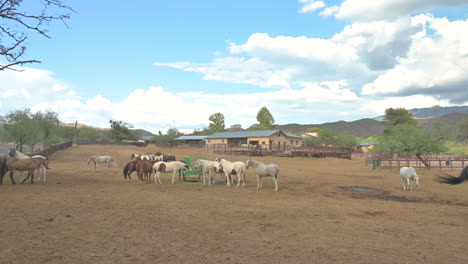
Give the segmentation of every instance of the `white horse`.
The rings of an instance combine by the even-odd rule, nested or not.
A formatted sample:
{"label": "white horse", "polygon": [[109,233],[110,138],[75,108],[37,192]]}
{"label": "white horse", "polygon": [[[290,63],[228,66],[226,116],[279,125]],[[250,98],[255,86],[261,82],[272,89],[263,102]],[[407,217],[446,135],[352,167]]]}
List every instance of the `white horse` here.
{"label": "white horse", "polygon": [[[38,155],[31,157],[18,151],[14,148],[10,148],[9,155],[9,156],[14,157],[21,159],[37,158],[41,158],[48,162],[48,161],[44,156]],[[39,181],[37,182],[40,182],[41,176],[42,176],[44,184],[46,181],[46,168],[44,165],[40,165],[38,169],[38,175]],[[21,181],[23,181],[28,178],[25,178],[23,175],[21,170],[21,177],[22,177]]]}
{"label": "white horse", "polygon": [[213,161],[198,159],[200,160],[197,160],[195,167],[196,168],[202,167],[203,177],[203,185],[207,184],[206,183],[206,179],[208,182],[208,184],[211,188],[211,183],[214,177],[214,174],[216,169]]}
{"label": "white horse", "polygon": [[172,178],[172,184],[175,184],[175,175],[181,170],[190,170],[190,168],[187,164],[178,161],[168,162],[158,161],[160,162],[156,162],[153,166],[153,170],[155,173],[155,183],[158,184],[156,183],[162,184],[161,180],[160,179],[160,174],[163,172],[171,172],[173,173]]}
{"label": "white horse", "polygon": [[277,193],[278,189],[279,167],[275,164],[270,164],[266,165],[260,162],[250,159],[248,159],[246,163],[246,168],[252,167],[255,168],[256,175],[257,179],[257,189],[262,188],[262,177],[267,176],[272,176],[275,184],[275,190]]}
{"label": "white horse", "polygon": [[[41,165],[38,170],[38,182],[40,182],[42,176],[43,183],[47,182],[46,181],[46,169],[44,165]],[[39,155],[35,155],[30,158],[34,158],[43,159],[48,165],[48,159],[43,156]]]}
{"label": "white horse", "polygon": [[235,162],[231,162],[221,158],[217,157],[214,161],[218,161],[221,165],[224,173],[226,177],[227,184],[225,184],[229,187],[230,187],[232,182],[232,175],[237,175],[237,186],[238,188],[242,179],[243,184],[242,185],[243,188],[245,184],[245,175],[246,167],[244,163],[239,161]]}
{"label": "white horse", "polygon": [[402,179],[403,185],[403,190],[407,190],[412,191],[414,183],[415,185],[419,185],[419,178],[414,169],[415,168],[409,167],[403,167],[401,168],[400,169],[400,175]]}
{"label": "white horse", "polygon": [[95,170],[98,166],[98,163],[106,163],[107,167],[110,168],[111,168],[111,162],[113,162],[113,158],[110,156],[89,156],[88,159],[88,166],[92,160],[93,163],[94,161]]}

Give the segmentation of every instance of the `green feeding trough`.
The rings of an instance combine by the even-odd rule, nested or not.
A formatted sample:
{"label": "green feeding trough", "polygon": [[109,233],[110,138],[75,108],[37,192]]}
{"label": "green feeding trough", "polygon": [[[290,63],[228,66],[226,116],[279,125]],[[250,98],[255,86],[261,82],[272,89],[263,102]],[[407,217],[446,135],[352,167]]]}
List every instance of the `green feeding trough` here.
{"label": "green feeding trough", "polygon": [[188,170],[182,171],[182,181],[180,182],[189,183],[195,183],[193,182],[199,183],[202,175],[203,175],[202,168],[195,168],[195,163],[196,165],[197,160],[207,160],[207,158],[205,157],[188,156],[184,157],[184,159],[185,163],[190,167],[190,170]]}

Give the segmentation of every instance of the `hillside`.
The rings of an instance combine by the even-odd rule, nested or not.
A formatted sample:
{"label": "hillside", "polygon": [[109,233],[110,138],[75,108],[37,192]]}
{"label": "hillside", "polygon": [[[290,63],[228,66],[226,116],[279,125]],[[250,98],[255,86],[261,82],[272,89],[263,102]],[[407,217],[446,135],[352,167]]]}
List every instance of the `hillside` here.
{"label": "hillside", "polygon": [[418,119],[418,123],[424,127],[427,131],[434,131],[436,128],[438,124],[442,124],[445,126],[452,127],[456,127],[462,122],[466,120],[468,120],[468,112],[464,113],[465,112],[460,112],[456,113],[452,113],[441,116],[426,118],[422,119]]}
{"label": "hillside", "polygon": [[[468,106],[456,106],[448,107],[432,106],[434,107],[426,108],[416,108],[408,110],[408,111],[412,113],[414,118],[426,118],[442,116],[453,113],[468,113]],[[379,121],[383,121],[384,117],[384,115],[373,118],[374,119]]]}
{"label": "hillside", "polygon": [[372,136],[381,135],[383,126],[383,124],[377,120],[371,119],[366,118],[350,122],[342,121],[320,124],[308,124],[304,125],[298,124],[292,124],[280,125],[278,126],[281,130],[288,131],[295,133],[305,132],[309,128],[316,127],[321,128],[325,128],[329,129],[333,132],[340,134],[344,134],[365,138]]}
{"label": "hillside", "polygon": [[[373,119],[362,119],[350,122],[343,121],[320,124],[309,124],[305,125],[297,124],[278,125],[279,128],[285,131],[290,131],[294,133],[299,133],[304,132],[309,128],[315,127],[322,128],[327,128],[336,133],[341,134],[345,134],[365,138],[372,136],[380,136],[382,133],[383,123]],[[468,119],[468,112],[453,112],[445,115],[426,118],[417,119],[419,124],[425,128],[425,130],[433,132],[438,124],[442,124],[451,127],[457,127],[462,122]]]}

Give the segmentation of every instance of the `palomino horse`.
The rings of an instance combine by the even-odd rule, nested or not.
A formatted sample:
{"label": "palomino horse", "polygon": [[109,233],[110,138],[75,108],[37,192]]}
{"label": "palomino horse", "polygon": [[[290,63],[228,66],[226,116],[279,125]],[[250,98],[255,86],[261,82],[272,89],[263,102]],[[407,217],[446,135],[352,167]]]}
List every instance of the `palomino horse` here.
{"label": "palomino horse", "polygon": [[113,162],[113,158],[110,156],[89,156],[88,159],[88,165],[92,162],[94,163],[95,169],[97,168],[99,163],[106,163],[107,167],[110,168],[111,168],[111,162]]}
{"label": "palomino horse", "polygon": [[4,158],[0,170],[0,184],[2,184],[4,175],[8,171],[10,171],[10,178],[13,184],[15,184],[14,177],[13,179],[13,174],[15,170],[20,171],[28,171],[28,177],[22,180],[22,184],[31,176],[31,183],[34,183],[33,179],[34,175],[34,170],[38,169],[41,165],[45,166],[48,170],[48,163],[47,159],[39,158],[20,159],[18,158]]}
{"label": "palomino horse", "polygon": [[214,160],[221,164],[223,170],[226,177],[227,182],[227,186],[230,187],[232,182],[232,175],[237,175],[237,186],[238,188],[242,179],[243,184],[242,185],[243,188],[245,184],[245,174],[246,168],[244,163],[239,161],[235,162],[231,162],[220,158],[218,157]]}
{"label": "palomino horse", "polygon": [[176,173],[181,171],[182,170],[190,170],[190,167],[186,164],[180,161],[164,162],[161,161],[156,163],[153,166],[153,170],[156,174],[155,175],[155,182],[161,184],[160,175],[163,172],[171,172],[173,173],[172,180],[172,184],[176,183],[175,182],[175,177]]}
{"label": "palomino horse", "polygon": [[[30,156],[24,154],[14,148],[10,148],[9,155],[11,157],[15,157],[21,159],[27,159],[31,158]],[[41,165],[38,170],[39,183],[42,175],[43,182],[45,183],[46,181],[46,170],[45,166]],[[43,156],[39,155],[36,155],[32,157],[32,158],[41,158],[46,160],[48,159]],[[22,180],[24,180],[24,177],[22,177]],[[22,171],[21,174],[22,176]]]}
{"label": "palomino horse", "polygon": [[250,159],[248,159],[246,163],[246,168],[252,167],[255,168],[256,175],[257,179],[257,189],[262,188],[262,177],[267,176],[272,176],[275,184],[275,190],[277,193],[278,189],[279,167],[275,164],[270,164],[266,165],[260,162]]}

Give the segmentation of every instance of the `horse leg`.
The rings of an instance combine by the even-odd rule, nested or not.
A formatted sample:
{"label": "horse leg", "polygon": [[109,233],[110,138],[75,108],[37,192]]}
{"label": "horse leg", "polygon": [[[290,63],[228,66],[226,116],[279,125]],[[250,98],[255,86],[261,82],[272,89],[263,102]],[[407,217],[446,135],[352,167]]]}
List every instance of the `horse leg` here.
{"label": "horse leg", "polygon": [[242,175],[242,182],[243,180],[242,189],[245,185],[245,172],[243,172]]}
{"label": "horse leg", "polygon": [[173,172],[172,180],[172,184],[175,184],[175,177],[176,171]]}
{"label": "horse leg", "polygon": [[13,174],[13,170],[10,170],[10,178],[13,184],[17,184],[16,183],[14,180]]}
{"label": "horse leg", "polygon": [[277,176],[274,176],[273,179],[274,179],[275,187],[275,191],[278,192],[278,180]]}
{"label": "horse leg", "polygon": [[261,179],[259,174],[256,174],[257,180],[257,191],[260,187],[260,185]]}
{"label": "horse leg", "polygon": [[31,178],[31,184],[34,184],[33,178],[34,176],[34,170],[32,170],[31,172],[30,170]]}
{"label": "horse leg", "polygon": [[29,172],[26,178],[25,176],[24,180],[23,178],[21,182],[23,184],[28,178],[29,180],[30,174]]}

